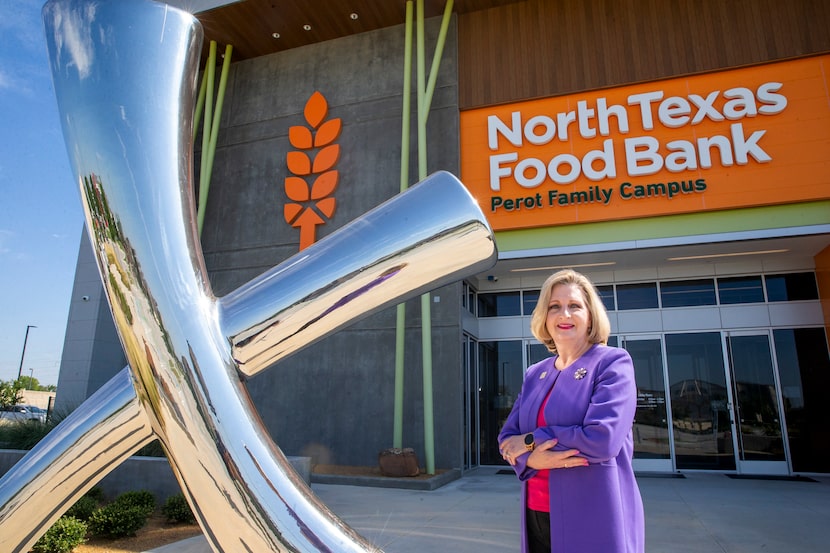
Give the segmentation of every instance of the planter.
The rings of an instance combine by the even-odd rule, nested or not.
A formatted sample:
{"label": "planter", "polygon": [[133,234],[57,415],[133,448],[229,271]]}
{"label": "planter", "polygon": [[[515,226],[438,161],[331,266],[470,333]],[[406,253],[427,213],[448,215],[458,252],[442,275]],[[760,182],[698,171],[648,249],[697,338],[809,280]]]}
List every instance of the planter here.
{"label": "planter", "polygon": [[383,450],[379,454],[379,465],[381,473],[385,476],[394,477],[411,477],[418,476],[420,472],[419,464],[414,449],[410,448],[391,448]]}

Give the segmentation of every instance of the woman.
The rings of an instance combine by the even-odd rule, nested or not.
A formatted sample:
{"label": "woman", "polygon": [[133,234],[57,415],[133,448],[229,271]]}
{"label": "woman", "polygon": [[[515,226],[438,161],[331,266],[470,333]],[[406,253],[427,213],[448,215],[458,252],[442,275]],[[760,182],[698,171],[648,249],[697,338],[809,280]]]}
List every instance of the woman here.
{"label": "woman", "polygon": [[522,389],[498,438],[501,453],[523,483],[522,553],[642,553],[644,549],[644,517],[641,497],[631,464],[633,452],[632,426],[636,407],[636,387],[632,360],[625,350],[606,346],[611,324],[591,281],[571,269],[554,273],[544,284],[531,319],[531,332],[554,355],[527,368]]}

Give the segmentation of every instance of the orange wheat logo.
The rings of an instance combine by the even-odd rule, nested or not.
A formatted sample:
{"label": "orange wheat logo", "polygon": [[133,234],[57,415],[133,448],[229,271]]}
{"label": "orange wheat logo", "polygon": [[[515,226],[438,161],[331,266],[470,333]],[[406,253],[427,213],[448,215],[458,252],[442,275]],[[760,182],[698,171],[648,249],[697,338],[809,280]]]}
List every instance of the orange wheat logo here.
{"label": "orange wheat logo", "polygon": [[314,92],[305,105],[304,114],[308,127],[303,125],[291,126],[289,130],[289,142],[295,150],[288,152],[286,158],[288,169],[293,175],[285,178],[285,190],[288,197],[294,203],[287,203],[284,207],[284,215],[286,222],[300,229],[300,240],[299,249],[302,250],[314,243],[316,239],[316,227],[332,217],[336,207],[336,200],[331,195],[337,187],[339,173],[333,169],[339,157],[341,147],[334,143],[341,131],[341,118],[326,119],[328,103],[320,92]]}

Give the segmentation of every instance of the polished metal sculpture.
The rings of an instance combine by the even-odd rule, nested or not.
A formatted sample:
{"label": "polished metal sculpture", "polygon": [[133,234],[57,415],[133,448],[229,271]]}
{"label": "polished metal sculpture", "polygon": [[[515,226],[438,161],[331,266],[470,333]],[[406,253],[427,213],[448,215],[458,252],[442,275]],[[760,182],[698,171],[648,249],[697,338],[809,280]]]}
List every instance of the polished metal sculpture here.
{"label": "polished metal sculpture", "polygon": [[354,552],[377,551],[318,500],[267,434],[248,395],[244,380],[316,341],[368,314],[492,266],[497,254],[491,228],[465,188],[448,173],[437,173],[228,295],[218,299],[212,293],[196,231],[192,181],[192,119],[201,41],[201,27],[191,15],[163,4],[142,0],[51,0],[42,9],[54,82],[66,143],[105,291],[129,365],[64,421],[0,480],[0,552],[26,552],[62,513],[112,469],[145,444],[158,437],[212,549],[225,552]]}

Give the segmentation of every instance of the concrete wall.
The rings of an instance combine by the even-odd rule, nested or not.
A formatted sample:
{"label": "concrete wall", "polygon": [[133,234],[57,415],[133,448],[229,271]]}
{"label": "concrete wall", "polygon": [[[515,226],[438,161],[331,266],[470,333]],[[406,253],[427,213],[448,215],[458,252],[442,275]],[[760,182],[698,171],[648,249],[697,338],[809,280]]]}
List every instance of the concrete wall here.
{"label": "concrete wall", "polygon": [[47,391],[21,390],[22,399],[19,403],[36,406],[44,409],[48,409],[54,405],[55,392]]}
{"label": "concrete wall", "polygon": [[[330,221],[317,228],[318,240],[400,192],[400,175],[404,29],[401,25],[233,64],[228,82],[202,240],[211,283],[219,297],[298,252],[299,232],[284,220],[286,161],[289,126],[304,124],[303,109],[311,94],[319,90],[329,102],[328,118],[341,117],[339,183],[335,194],[338,208]],[[311,456],[314,462],[374,466],[380,451],[392,446],[395,331],[394,307],[362,321],[318,343],[249,382],[249,390],[269,431],[286,454]],[[87,237],[82,239],[58,389],[58,407],[75,407],[121,369],[126,362],[116,336]],[[453,468],[462,466],[462,373],[460,283],[435,291],[432,306],[436,468]],[[448,35],[428,123],[428,172],[444,169],[458,174],[457,36],[454,18]],[[420,299],[407,304],[406,381],[404,447],[413,447],[424,464]],[[413,93],[410,183],[417,182],[415,119],[416,99]],[[427,21],[428,68],[441,20]]]}

